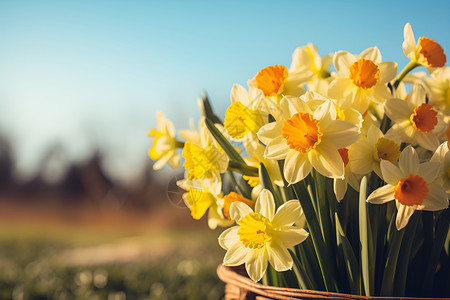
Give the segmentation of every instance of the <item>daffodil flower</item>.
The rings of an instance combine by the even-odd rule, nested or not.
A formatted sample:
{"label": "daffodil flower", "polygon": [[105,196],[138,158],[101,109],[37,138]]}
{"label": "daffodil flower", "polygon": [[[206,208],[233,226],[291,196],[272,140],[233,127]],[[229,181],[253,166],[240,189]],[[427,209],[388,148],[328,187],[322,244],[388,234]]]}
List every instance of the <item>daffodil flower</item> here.
{"label": "daffodil flower", "polygon": [[231,94],[231,104],[225,113],[224,126],[230,138],[236,141],[242,142],[246,150],[249,154],[253,154],[259,143],[256,134],[260,128],[262,126],[268,122],[268,114],[272,110],[266,105],[266,101],[262,91],[257,89],[253,89],[250,94],[240,85],[236,84],[232,87]]}
{"label": "daffodil flower", "polygon": [[308,91],[312,91],[326,95],[329,84],[332,79],[329,69],[333,56],[332,54],[328,54],[321,58],[316,47],[309,42],[307,46],[296,48],[293,54],[291,66],[289,72],[293,74],[298,73],[302,73],[307,76],[311,74],[311,79],[307,83]]}
{"label": "daffodil flower", "polygon": [[417,144],[426,149],[433,151],[439,146],[439,136],[442,134],[446,127],[441,113],[435,110],[432,105],[426,103],[426,96],[425,91],[422,86],[414,85],[406,101],[401,99],[390,99],[385,104],[385,113],[394,123],[386,134],[386,138],[394,137],[398,137],[401,142],[406,142],[415,145]]}
{"label": "daffodil flower", "polygon": [[177,182],[178,186],[187,191],[182,197],[186,205],[191,210],[191,216],[196,220],[198,220],[204,216],[208,210],[208,225],[210,229],[214,229],[218,226],[225,227],[232,225],[234,223],[225,217],[223,212],[224,204],[221,191],[221,182],[203,182],[200,180],[191,181],[187,179],[184,179]]}
{"label": "daffodil flower", "polygon": [[301,96],[307,91],[301,86],[311,79],[312,73],[298,72],[290,72],[285,65],[274,65],[272,66],[268,66],[260,70],[252,80],[248,81],[248,86],[252,89],[256,88],[262,91],[266,97],[272,97],[278,105],[283,95]]}
{"label": "daffodil flower", "polygon": [[409,58],[415,63],[422,65],[426,67],[440,67],[444,66],[446,62],[446,57],[443,48],[435,41],[427,37],[420,37],[416,45],[416,43],[412,29],[410,23],[406,23],[404,29],[404,41],[402,45],[404,54]]}
{"label": "daffodil flower", "polygon": [[153,165],[153,169],[156,170],[161,169],[167,162],[172,168],[176,169],[179,167],[180,161],[180,156],[177,152],[177,147],[183,144],[176,140],[175,133],[174,125],[170,120],[166,120],[162,112],[157,112],[157,129],[151,129],[148,134],[149,137],[154,137],[153,144],[149,151],[150,158],[158,161]]}
{"label": "daffodil flower", "polygon": [[247,205],[239,201],[231,204],[230,211],[231,218],[238,224],[226,230],[219,236],[218,240],[221,247],[227,250],[223,262],[225,266],[237,266],[245,263],[245,266],[248,274],[253,281],[259,281],[265,273],[268,263],[272,265],[276,271],[282,272],[291,269],[293,265],[293,260],[287,249],[292,247],[302,242],[308,237],[308,233],[304,229],[294,225],[300,218],[302,214],[302,210],[298,200],[290,200],[280,206],[276,212],[273,196],[268,190],[263,190],[256,202],[254,211]]}
{"label": "daffodil flower", "polygon": [[221,183],[221,179],[220,174],[225,172],[227,169],[229,160],[227,155],[217,148],[215,140],[210,134],[203,119],[199,123],[200,125],[199,132],[201,144],[200,145],[193,143],[195,142],[187,141],[184,145],[182,156],[186,159],[183,165],[187,172],[187,177],[189,181],[197,180],[201,180],[206,183],[207,186],[211,186],[217,182]]}
{"label": "daffodil flower", "polygon": [[333,188],[337,201],[340,202],[344,197],[346,193],[349,184],[354,190],[359,191],[360,182],[363,176],[353,173],[351,167],[352,163],[349,158],[349,152],[347,148],[337,149],[344,163],[345,173],[343,179],[333,178]]}
{"label": "daffodil flower", "polygon": [[381,160],[387,160],[394,163],[399,159],[401,153],[399,141],[386,138],[378,127],[372,125],[367,132],[367,136],[362,135],[358,141],[349,147],[349,158],[352,162],[351,169],[353,173],[364,175],[374,171],[380,178],[382,177],[380,165]]}
{"label": "daffodil flower", "polygon": [[364,115],[371,102],[382,103],[391,97],[390,90],[387,85],[395,76],[397,72],[397,63],[393,62],[381,62],[382,58],[379,50],[376,46],[365,50],[357,57],[345,51],[339,51],[335,53],[333,60],[334,65],[337,71],[337,76],[331,83],[328,90],[328,96],[337,99],[343,98],[350,99],[354,108]]}
{"label": "daffodil flower", "polygon": [[[282,115],[281,119],[263,126],[258,133],[259,140],[266,145],[265,158],[279,160],[285,159],[284,168],[284,177],[288,183],[293,184],[301,180],[307,176],[313,167],[320,173],[327,177],[344,179],[344,164],[338,150],[354,143],[359,137],[360,131],[357,126],[348,122],[336,119],[336,110],[333,102],[314,92],[309,92],[301,97],[284,97],[281,103]],[[322,100],[324,102],[313,111],[312,111],[307,101]]]}
{"label": "daffodil flower", "polygon": [[411,216],[415,210],[419,210],[436,211],[444,209],[450,205],[445,191],[437,180],[440,172],[440,164],[436,162],[431,162],[419,163],[419,158],[417,153],[412,146],[407,146],[400,155],[398,167],[392,163],[386,160],[381,160],[381,169],[383,180],[388,184],[370,193],[367,202],[377,204],[382,204],[394,200],[397,208],[396,227],[399,230],[406,226]]}

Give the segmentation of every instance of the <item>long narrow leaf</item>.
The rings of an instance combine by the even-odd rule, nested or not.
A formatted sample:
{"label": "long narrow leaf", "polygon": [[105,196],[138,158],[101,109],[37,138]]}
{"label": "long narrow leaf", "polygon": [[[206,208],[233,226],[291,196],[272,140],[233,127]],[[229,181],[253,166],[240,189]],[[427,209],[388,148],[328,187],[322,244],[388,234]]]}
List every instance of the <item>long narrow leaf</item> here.
{"label": "long narrow leaf", "polygon": [[290,254],[293,259],[293,269],[296,275],[300,288],[305,289],[315,289],[315,287],[311,281],[303,265],[292,250],[288,249]]}
{"label": "long narrow leaf", "polygon": [[206,118],[205,123],[208,129],[215,139],[219,144],[230,159],[236,162],[242,163],[242,164],[246,165],[245,161],[242,158],[239,154],[230,143],[215,126],[213,122],[210,119]]}
{"label": "long narrow leaf", "polygon": [[367,212],[366,202],[367,182],[367,177],[364,177],[361,182],[360,188],[359,205],[359,220],[360,236],[361,258],[361,264],[363,284],[366,297],[373,295],[373,280],[370,276],[369,254],[369,240]]}

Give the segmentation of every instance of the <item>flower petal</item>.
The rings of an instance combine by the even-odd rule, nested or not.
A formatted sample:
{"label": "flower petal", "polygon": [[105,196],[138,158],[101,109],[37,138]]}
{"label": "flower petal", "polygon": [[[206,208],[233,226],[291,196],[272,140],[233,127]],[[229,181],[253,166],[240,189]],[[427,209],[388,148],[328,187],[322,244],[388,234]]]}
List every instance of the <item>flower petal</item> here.
{"label": "flower petal", "polygon": [[377,189],[370,194],[366,201],[370,203],[377,204],[383,204],[390,201],[394,200],[394,186],[393,186],[389,184],[384,186]]}
{"label": "flower petal", "polygon": [[270,159],[277,160],[285,159],[288,154],[290,151],[290,149],[286,142],[286,140],[281,136],[276,137],[278,138],[273,139],[271,143],[266,147],[264,156],[266,159]]}
{"label": "flower petal", "polygon": [[340,51],[336,52],[333,58],[333,62],[336,69],[340,76],[347,77],[349,76],[349,69],[352,64],[357,60],[354,55],[351,54],[345,51]]}
{"label": "flower petal", "polygon": [[410,23],[406,23],[404,29],[404,41],[402,45],[403,51],[405,55],[406,56],[411,59],[414,59],[414,55],[416,46],[416,44],[413,32]]}
{"label": "flower petal", "polygon": [[365,50],[360,54],[359,59],[365,59],[370,60],[376,64],[380,63],[382,59],[381,54],[378,48],[378,47],[374,46],[376,47],[372,47]]}
{"label": "flower petal", "polygon": [[272,194],[269,190],[265,189],[263,189],[260,194],[255,204],[255,211],[256,213],[260,213],[271,221],[272,220],[275,213],[275,207],[274,198]]}
{"label": "flower petal", "polygon": [[435,183],[433,184],[428,185],[429,191],[427,197],[423,200],[422,204],[417,207],[417,209],[431,211],[435,211],[445,209],[449,206],[449,201],[446,192],[441,186],[440,184]]}
{"label": "flower petal", "polygon": [[240,227],[241,226],[234,226],[230,228],[229,228],[222,232],[222,233],[218,238],[219,245],[225,250],[229,250],[233,245],[239,241],[239,237],[237,233],[237,232]]}
{"label": "flower petal", "polygon": [[236,201],[232,203],[230,207],[230,216],[232,219],[233,220],[237,222],[243,217],[254,211],[245,203],[238,201]]}
{"label": "flower petal", "polygon": [[247,106],[249,106],[250,98],[248,93],[246,89],[242,86],[238,84],[234,84],[231,90],[230,97],[231,103],[233,103],[239,101],[244,105]]}
{"label": "flower petal", "polygon": [[308,157],[310,161],[312,166],[321,174],[327,177],[344,179],[344,164],[342,158],[334,145],[330,142],[326,141],[322,141],[316,148],[308,153]]}
{"label": "flower petal", "polygon": [[295,223],[299,218],[302,213],[302,209],[299,201],[297,200],[289,200],[278,208],[275,215],[271,221],[272,225],[275,227],[289,226]]}
{"label": "flower petal", "polygon": [[399,122],[405,120],[409,120],[409,118],[412,113],[409,108],[407,102],[401,99],[391,99],[387,101],[386,102],[384,107],[386,115],[394,122]]}
{"label": "flower petal", "polygon": [[305,229],[297,227],[298,226],[285,226],[280,228],[278,229],[280,229],[276,234],[276,240],[281,243],[287,248],[293,247],[294,246],[304,241],[309,235],[309,234]]}
{"label": "flower petal", "polygon": [[282,127],[284,123],[285,122],[279,121],[277,122],[272,122],[265,125],[261,127],[257,134],[258,137],[261,142],[266,145],[270,144],[273,139],[280,137],[282,132]]}
{"label": "flower petal", "polygon": [[287,249],[284,246],[277,243],[271,243],[267,248],[269,262],[273,266],[276,271],[280,272],[285,271],[291,269],[293,264],[293,260]]}
{"label": "flower petal", "polygon": [[385,160],[381,160],[380,165],[382,176],[384,181],[391,185],[395,186],[404,176],[399,168],[389,161]]}
{"label": "flower petal", "polygon": [[434,181],[438,176],[441,170],[441,164],[438,162],[427,162],[420,164],[419,167],[418,175],[422,177],[425,181],[429,183]]}
{"label": "flower petal", "polygon": [[419,158],[417,153],[413,147],[409,146],[407,146],[402,152],[399,159],[399,165],[400,169],[405,177],[406,177],[410,174],[417,175],[417,173],[419,169]]}
{"label": "flower petal", "polygon": [[397,210],[396,225],[397,229],[400,230],[406,226],[410,218],[415,211],[415,208],[411,207],[412,206],[407,206],[400,204],[397,205],[398,212]]}
{"label": "flower petal", "polygon": [[227,252],[224,257],[223,261],[223,265],[228,266],[235,266],[242,265],[246,260],[247,254],[248,256],[249,249],[247,248],[240,241],[236,243],[227,251]]}
{"label": "flower petal", "polygon": [[256,282],[260,280],[264,274],[267,268],[268,260],[268,255],[265,247],[261,247],[263,248],[249,249],[246,259],[245,267],[248,274],[251,279]]}
{"label": "flower petal", "polygon": [[308,175],[311,170],[311,165],[308,159],[307,154],[303,154],[295,150],[290,150],[287,155],[285,159],[284,170],[284,176],[286,180],[289,184],[293,184],[303,179]]}
{"label": "flower petal", "polygon": [[345,121],[339,120],[333,120],[328,127],[323,129],[324,133],[323,140],[329,141],[335,145],[338,149],[346,147],[352,144],[357,141],[360,135],[360,131],[357,126],[351,123]]}

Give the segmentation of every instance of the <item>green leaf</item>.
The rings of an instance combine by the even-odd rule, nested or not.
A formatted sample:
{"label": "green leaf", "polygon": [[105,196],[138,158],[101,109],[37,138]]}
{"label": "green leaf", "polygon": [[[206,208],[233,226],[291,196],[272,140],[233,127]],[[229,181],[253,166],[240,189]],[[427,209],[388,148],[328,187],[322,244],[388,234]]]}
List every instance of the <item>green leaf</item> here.
{"label": "green leaf", "polygon": [[292,250],[288,249],[288,250],[290,254],[293,259],[293,269],[296,275],[300,288],[305,289],[312,290],[310,289],[315,289],[315,287],[311,281],[303,265],[297,257],[297,256]]}
{"label": "green leaf", "polygon": [[349,241],[346,236],[344,231],[342,227],[337,213],[335,213],[336,228],[337,236],[338,250],[341,254],[344,262],[351,291],[354,294],[360,294],[360,268],[352,247]]}
{"label": "green leaf", "polygon": [[202,103],[202,108],[201,110],[203,111],[206,118],[211,120],[215,123],[223,124],[219,117],[217,117],[214,113],[208,97],[205,91],[203,95],[201,98]]}
{"label": "green leaf", "polygon": [[265,189],[269,190],[272,194],[274,198],[276,208],[280,207],[284,202],[283,203],[282,197],[277,190],[275,190],[268,173],[263,163],[260,163],[259,168],[259,174],[261,183],[264,189]]}
{"label": "green leaf", "polygon": [[244,161],[240,155],[234,148],[231,144],[222,134],[215,126],[213,122],[210,119],[206,118],[205,123],[208,129],[214,138],[222,148],[231,160],[246,165],[245,161]]}
{"label": "green leaf", "polygon": [[365,176],[361,181],[359,197],[359,222],[360,236],[361,258],[361,264],[363,284],[366,297],[367,296],[372,296],[374,291],[373,284],[374,282],[370,275],[371,274],[370,269],[371,265],[369,263],[369,248],[371,244],[368,225],[367,212],[366,196],[367,190],[367,177]]}

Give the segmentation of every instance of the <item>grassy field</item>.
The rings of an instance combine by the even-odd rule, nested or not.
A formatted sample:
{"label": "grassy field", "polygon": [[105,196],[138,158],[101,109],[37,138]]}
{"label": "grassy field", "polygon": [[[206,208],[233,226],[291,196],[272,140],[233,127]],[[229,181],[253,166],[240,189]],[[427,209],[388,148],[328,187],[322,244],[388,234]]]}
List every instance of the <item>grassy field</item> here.
{"label": "grassy field", "polygon": [[135,230],[115,228],[97,228],[42,224],[17,224],[5,223],[0,225],[0,299],[102,299],[113,300],[138,299],[219,299],[223,297],[224,284],[219,281],[215,272],[217,266],[221,261],[224,253],[217,244],[217,236],[221,233],[206,229],[186,229],[182,230],[153,228],[145,230]]}

